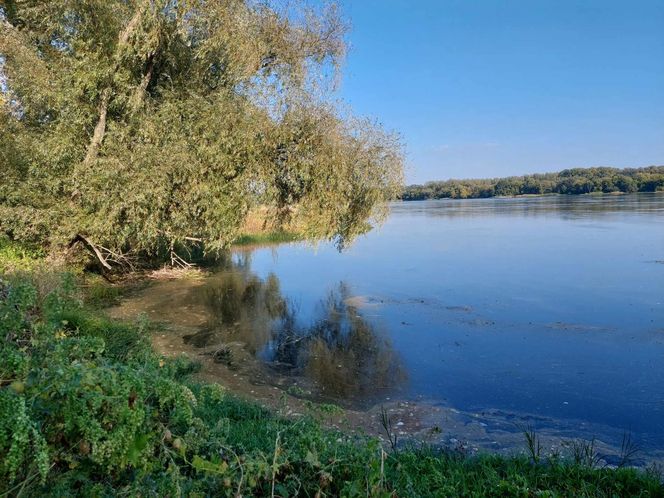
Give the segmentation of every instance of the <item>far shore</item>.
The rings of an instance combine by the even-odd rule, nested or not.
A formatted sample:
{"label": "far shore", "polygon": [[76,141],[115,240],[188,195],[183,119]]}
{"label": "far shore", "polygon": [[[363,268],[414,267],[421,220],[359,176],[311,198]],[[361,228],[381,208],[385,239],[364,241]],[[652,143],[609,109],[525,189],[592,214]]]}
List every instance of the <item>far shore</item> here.
{"label": "far shore", "polygon": [[661,195],[664,194],[664,190],[652,192],[594,192],[579,194],[544,193],[540,194],[527,194],[507,195],[484,197],[474,197],[458,198],[448,197],[417,199],[398,199],[397,202],[410,202],[433,201],[446,200],[453,201],[476,200],[503,199],[533,198],[556,197],[590,197],[613,196],[622,196],[638,194],[657,194]]}

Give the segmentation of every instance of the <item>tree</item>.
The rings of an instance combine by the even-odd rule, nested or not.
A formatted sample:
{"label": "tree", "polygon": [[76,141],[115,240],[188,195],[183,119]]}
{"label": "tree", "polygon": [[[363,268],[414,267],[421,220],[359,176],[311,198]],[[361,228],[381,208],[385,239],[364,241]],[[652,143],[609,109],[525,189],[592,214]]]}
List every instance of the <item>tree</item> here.
{"label": "tree", "polygon": [[618,191],[627,193],[634,192],[652,192],[664,189],[664,166],[651,166],[643,168],[632,168],[618,169],[606,167],[564,170],[558,173],[548,173],[498,179],[475,179],[436,181],[421,185],[412,185],[405,188],[401,197],[405,200],[418,200],[434,198],[460,198],[464,197],[481,198],[497,196],[512,196],[520,194],[585,194],[598,191],[608,193]]}
{"label": "tree", "polygon": [[523,182],[520,188],[520,194],[542,194],[542,188],[540,182],[536,179],[530,176],[526,176],[523,180]]}
{"label": "tree", "polygon": [[344,56],[346,28],[334,4],[324,9],[245,0],[85,0],[5,0],[0,6],[0,94],[0,158],[4,183],[0,187],[0,229],[11,237],[60,248],[79,239],[110,254],[132,252],[146,257],[202,241],[207,250],[217,250],[231,243],[252,207],[264,206],[271,224],[296,223],[307,237],[334,240],[341,247],[382,217],[384,201],[398,194],[402,177],[402,148],[398,138],[373,123],[341,113],[330,98]]}

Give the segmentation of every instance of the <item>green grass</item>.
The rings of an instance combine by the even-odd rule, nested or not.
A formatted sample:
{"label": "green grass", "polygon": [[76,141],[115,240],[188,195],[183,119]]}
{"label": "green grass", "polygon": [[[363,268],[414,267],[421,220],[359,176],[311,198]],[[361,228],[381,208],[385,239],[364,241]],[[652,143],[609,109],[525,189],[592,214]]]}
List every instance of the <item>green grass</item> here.
{"label": "green grass", "polygon": [[459,452],[413,446],[390,451],[374,439],[348,435],[323,428],[312,415],[292,421],[232,395],[219,386],[196,382],[192,375],[199,366],[186,360],[160,358],[150,347],[148,322],[129,325],[112,321],[83,306],[74,296],[79,295],[72,278],[63,277],[59,285],[44,291],[37,276],[24,276],[0,283],[0,456],[0,495],[45,496],[358,496],[577,497],[664,497],[664,490],[657,476],[633,469],[599,469],[571,458],[540,459],[483,455],[470,458]]}
{"label": "green grass", "polygon": [[235,240],[234,245],[236,246],[259,245],[276,244],[301,240],[301,236],[297,233],[281,231],[277,231],[275,232],[271,232],[252,234],[242,234]]}
{"label": "green grass", "polygon": [[107,281],[99,275],[95,274],[85,274],[82,279],[82,285],[83,295],[86,303],[95,308],[103,308],[117,304],[122,296],[126,293],[128,286],[124,285],[113,284]]}
{"label": "green grass", "polygon": [[27,246],[11,240],[0,235],[0,272],[23,271],[34,270],[38,265],[42,263],[45,257],[45,253],[40,249]]}

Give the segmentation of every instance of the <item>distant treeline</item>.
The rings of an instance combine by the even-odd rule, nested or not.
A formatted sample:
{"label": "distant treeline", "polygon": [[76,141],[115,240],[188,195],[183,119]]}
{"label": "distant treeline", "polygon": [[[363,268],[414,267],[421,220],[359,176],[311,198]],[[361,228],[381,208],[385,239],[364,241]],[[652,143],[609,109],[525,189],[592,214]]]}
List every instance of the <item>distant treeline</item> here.
{"label": "distant treeline", "polygon": [[458,199],[473,198],[486,198],[498,196],[510,196],[532,194],[586,194],[596,192],[606,193],[619,192],[647,192],[664,191],[664,166],[652,166],[643,168],[630,168],[622,169],[603,167],[567,169],[559,172],[509,177],[505,178],[432,181],[422,185],[407,186],[402,195],[402,200],[418,200],[448,198]]}

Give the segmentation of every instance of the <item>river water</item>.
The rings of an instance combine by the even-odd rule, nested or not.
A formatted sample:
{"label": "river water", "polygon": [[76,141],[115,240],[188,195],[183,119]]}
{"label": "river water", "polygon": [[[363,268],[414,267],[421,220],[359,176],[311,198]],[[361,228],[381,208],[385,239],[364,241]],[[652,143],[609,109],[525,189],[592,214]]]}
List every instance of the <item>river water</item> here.
{"label": "river water", "polygon": [[178,340],[187,348],[199,348],[230,368],[243,356],[254,359],[264,381],[344,406],[363,408],[396,399],[435,405],[552,428],[566,434],[590,435],[617,444],[626,431],[640,447],[649,450],[664,450],[664,194],[636,194],[617,196],[562,196],[498,199],[422,201],[393,204],[389,220],[341,253],[327,243],[315,247],[299,243],[239,250],[225,258],[211,275],[193,282],[160,282],[143,289],[135,302],[153,318],[180,324]]}

